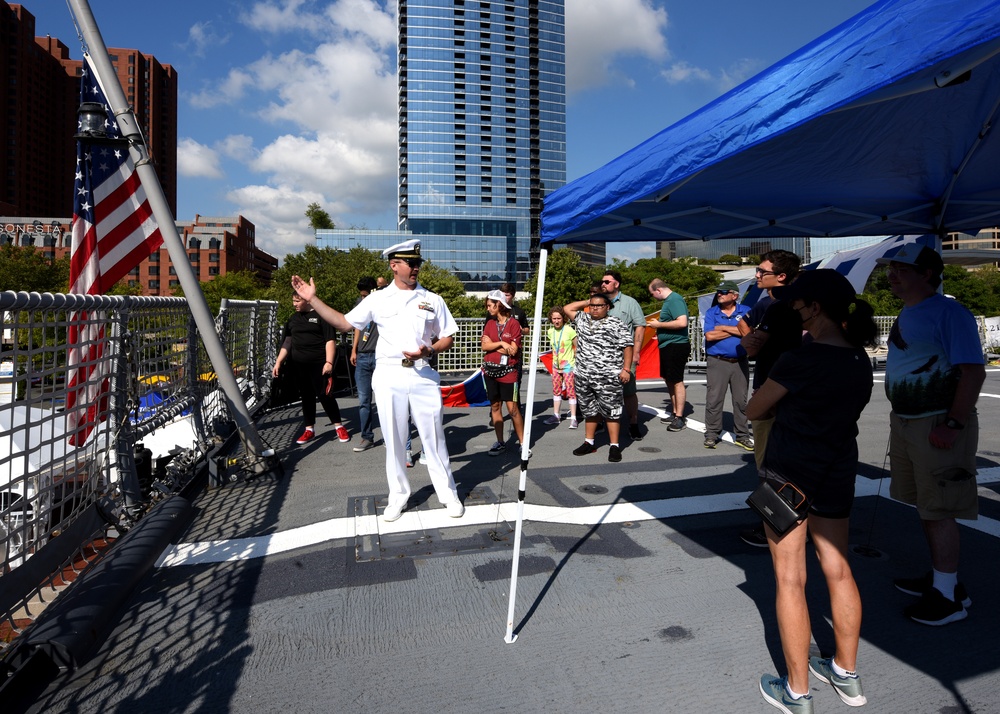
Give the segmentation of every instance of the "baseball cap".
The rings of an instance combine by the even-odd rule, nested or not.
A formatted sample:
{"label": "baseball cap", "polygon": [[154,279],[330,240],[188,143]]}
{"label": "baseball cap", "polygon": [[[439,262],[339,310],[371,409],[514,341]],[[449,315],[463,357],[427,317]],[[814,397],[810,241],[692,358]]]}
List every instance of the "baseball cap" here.
{"label": "baseball cap", "polygon": [[922,244],[914,242],[905,244],[893,255],[889,255],[876,259],[877,264],[886,265],[895,262],[914,266],[923,270],[931,270],[934,276],[938,277],[942,274],[944,266],[942,257],[937,251]]}
{"label": "baseball cap", "polygon": [[496,290],[492,290],[487,295],[487,299],[499,302],[508,309],[510,309],[510,305],[509,305],[503,292]]}
{"label": "baseball cap", "polygon": [[738,284],[734,281],[730,280],[722,280],[718,285],[716,289],[716,293],[726,292],[730,292],[739,294],[739,288]]}

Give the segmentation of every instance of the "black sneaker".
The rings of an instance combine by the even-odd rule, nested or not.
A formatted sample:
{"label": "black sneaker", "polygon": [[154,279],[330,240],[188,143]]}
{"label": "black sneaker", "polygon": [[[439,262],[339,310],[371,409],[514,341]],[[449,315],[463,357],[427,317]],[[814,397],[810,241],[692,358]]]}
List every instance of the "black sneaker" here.
{"label": "black sneaker", "polygon": [[704,443],[704,447],[708,449],[715,449],[717,442],[718,444],[718,439],[714,437],[705,437]]}
{"label": "black sneaker", "polygon": [[911,619],[919,623],[932,626],[940,626],[964,619],[968,614],[962,603],[948,599],[935,588],[932,587],[922,595],[920,600],[915,604],[905,608],[904,614]]}
{"label": "black sneaker", "polygon": [[666,425],[672,424],[676,417],[672,413],[665,417],[660,417],[660,423]]}
{"label": "black sneaker", "polygon": [[[933,575],[932,571],[928,571],[924,576],[917,578],[900,578],[893,581],[895,587],[902,592],[911,595],[919,597],[923,596],[927,591],[933,588]],[[955,601],[961,602],[963,606],[967,608],[971,606],[971,599],[968,595],[964,585],[960,581],[955,588]]]}
{"label": "black sneaker", "polygon": [[595,445],[585,441],[580,446],[573,450],[573,455],[581,456],[590,454],[594,453],[598,450]]}
{"label": "black sneaker", "polygon": [[630,438],[634,441],[641,441],[644,435],[641,428],[638,424],[629,424],[629,432]]}
{"label": "black sneaker", "polygon": [[620,448],[618,445],[611,445],[609,449],[608,460],[610,462],[619,462],[622,460],[622,456]]}
{"label": "black sneaker", "polygon": [[768,548],[768,540],[762,524],[757,526],[739,531],[739,536],[742,541],[751,546]]}
{"label": "black sneaker", "polygon": [[678,432],[684,430],[686,427],[686,419],[683,417],[676,417],[673,421],[667,428],[667,432]]}

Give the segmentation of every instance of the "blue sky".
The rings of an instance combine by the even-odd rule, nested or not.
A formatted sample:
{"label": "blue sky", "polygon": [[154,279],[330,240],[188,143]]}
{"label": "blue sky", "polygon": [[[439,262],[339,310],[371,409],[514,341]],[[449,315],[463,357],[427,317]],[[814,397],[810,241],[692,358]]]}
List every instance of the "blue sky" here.
{"label": "blue sky", "polygon": [[[279,257],[300,251],[313,237],[303,213],[309,202],[320,202],[340,227],[390,228],[395,225],[396,84],[395,79],[395,2],[372,0],[175,0],[140,4],[130,0],[89,0],[107,46],[136,48],[174,66],[179,76],[178,139],[178,218],[243,213],[257,225],[257,245]],[[867,7],[871,0],[567,0],[567,165],[569,181],[589,172],[680,119]],[[83,54],[64,0],[21,0],[36,19],[36,34],[61,38],[76,60]],[[610,256],[632,260],[653,255],[653,244],[612,244]]]}

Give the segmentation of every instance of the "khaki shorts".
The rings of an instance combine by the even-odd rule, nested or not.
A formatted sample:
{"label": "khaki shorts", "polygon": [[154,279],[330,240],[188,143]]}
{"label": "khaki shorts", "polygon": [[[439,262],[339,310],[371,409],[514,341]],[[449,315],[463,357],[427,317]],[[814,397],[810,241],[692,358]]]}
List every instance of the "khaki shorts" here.
{"label": "khaki shorts", "polygon": [[930,429],[948,419],[944,414],[914,419],[903,418],[890,413],[890,455],[891,477],[890,494],[892,498],[916,506],[919,517],[927,521],[954,518],[975,520],[978,516],[978,488],[976,480],[976,453],[978,445],[978,417],[972,414],[951,449],[939,449],[932,446],[928,440]]}

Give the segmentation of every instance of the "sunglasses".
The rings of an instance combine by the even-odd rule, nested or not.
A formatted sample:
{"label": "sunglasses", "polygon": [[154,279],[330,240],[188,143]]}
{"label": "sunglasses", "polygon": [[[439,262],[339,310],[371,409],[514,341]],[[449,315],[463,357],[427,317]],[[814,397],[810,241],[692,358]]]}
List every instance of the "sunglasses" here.
{"label": "sunglasses", "polygon": [[603,279],[601,280],[602,284],[611,284],[615,280]]}
{"label": "sunglasses", "polygon": [[407,258],[402,260],[412,269],[420,268],[423,262],[424,262],[422,258]]}
{"label": "sunglasses", "polygon": [[776,275],[778,274],[774,271],[770,271],[759,268],[758,267],[755,271],[757,275]]}

